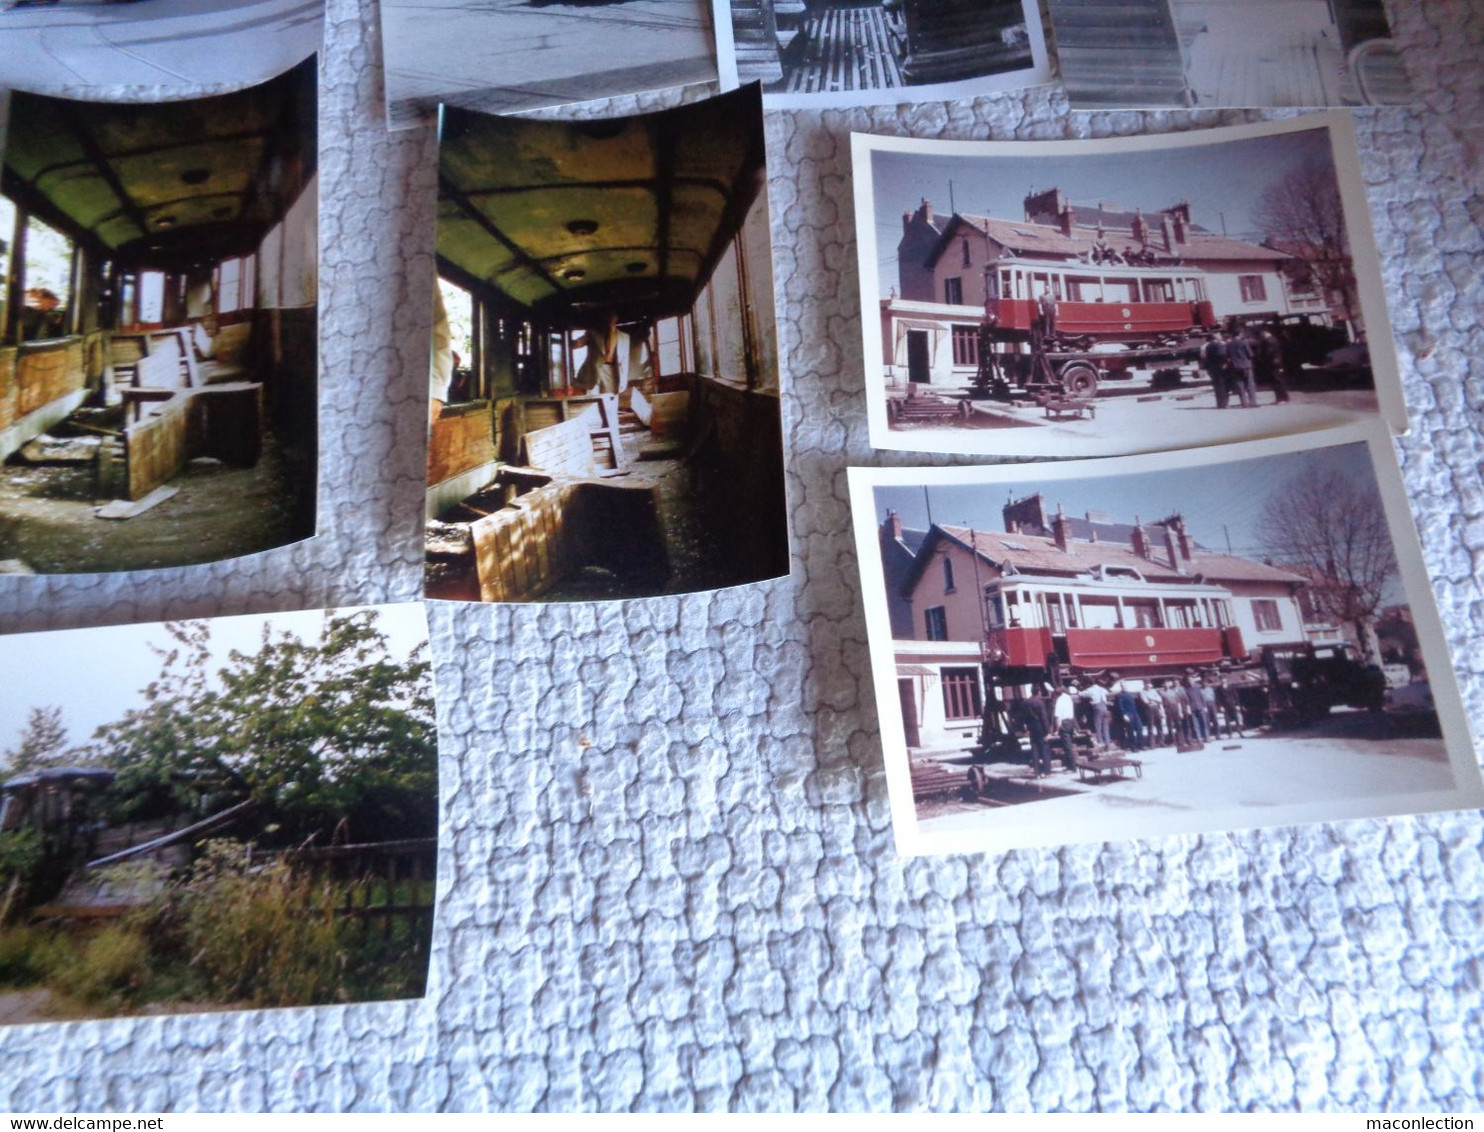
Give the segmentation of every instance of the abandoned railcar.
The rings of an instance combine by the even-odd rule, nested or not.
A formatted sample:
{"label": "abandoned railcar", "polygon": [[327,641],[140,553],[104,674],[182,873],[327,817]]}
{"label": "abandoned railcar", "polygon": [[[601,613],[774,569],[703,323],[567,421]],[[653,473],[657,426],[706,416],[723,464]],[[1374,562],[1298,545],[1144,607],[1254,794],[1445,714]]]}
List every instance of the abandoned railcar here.
{"label": "abandoned railcar", "polygon": [[63,573],[178,565],[237,556],[298,540],[313,533],[317,443],[317,209],[315,64],[313,59],[261,87],[213,98],[154,104],[91,104],[18,93],[12,97],[0,205],[0,459],[0,556],[14,572]]}
{"label": "abandoned railcar", "polygon": [[761,580],[787,572],[780,408],[760,96],[755,88],[651,115],[580,123],[501,119],[446,107],[442,127],[437,238],[439,324],[434,336],[429,452],[427,595],[484,601],[577,600],[684,592]]}

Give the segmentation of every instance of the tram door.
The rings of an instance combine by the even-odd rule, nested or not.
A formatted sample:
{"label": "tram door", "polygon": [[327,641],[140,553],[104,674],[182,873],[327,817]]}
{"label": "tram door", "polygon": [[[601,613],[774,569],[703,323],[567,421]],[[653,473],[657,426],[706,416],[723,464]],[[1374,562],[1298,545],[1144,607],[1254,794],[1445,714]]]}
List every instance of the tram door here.
{"label": "tram door", "polygon": [[909,748],[917,748],[921,746],[921,741],[917,709],[913,687],[913,679],[898,679],[900,704],[904,728],[906,744]]}
{"label": "tram door", "polygon": [[913,383],[927,383],[931,381],[930,365],[929,332],[921,330],[907,330],[907,357],[909,381]]}

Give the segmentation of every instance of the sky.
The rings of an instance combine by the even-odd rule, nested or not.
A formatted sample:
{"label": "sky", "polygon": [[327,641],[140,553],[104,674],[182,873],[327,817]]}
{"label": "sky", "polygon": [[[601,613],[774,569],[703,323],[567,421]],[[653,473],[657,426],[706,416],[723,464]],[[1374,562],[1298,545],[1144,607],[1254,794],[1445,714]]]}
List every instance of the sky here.
{"label": "sky", "polygon": [[1022,221],[1025,196],[1059,187],[1071,204],[1092,205],[1107,201],[1129,210],[1140,206],[1148,213],[1188,199],[1195,224],[1239,238],[1258,234],[1250,211],[1265,189],[1314,156],[1332,161],[1328,130],[1316,129],[1252,139],[1133,154],[1014,157],[967,157],[878,152],[872,156],[879,279],[883,297],[898,281],[896,246],[902,235],[902,213],[915,211],[923,197],[931,201],[936,212],[947,217],[952,211]]}
{"label": "sky", "polygon": [[1267,552],[1256,531],[1265,503],[1293,477],[1332,469],[1357,482],[1376,482],[1366,444],[1358,443],[1257,459],[1216,464],[1198,468],[1089,479],[1012,483],[994,482],[995,468],[985,467],[986,486],[931,487],[925,499],[923,486],[875,488],[878,522],[889,508],[899,513],[906,528],[926,530],[929,500],[934,522],[1004,532],[1002,509],[1008,498],[1020,499],[1041,490],[1051,514],[1059,503],[1068,516],[1083,517],[1088,510],[1105,512],[1116,522],[1132,523],[1136,517],[1148,525],[1179,511],[1184,517],[1187,531],[1207,549],[1225,552],[1229,544],[1236,555],[1260,559]]}
{"label": "sky", "polygon": [[[125,713],[144,704],[143,688],[160,674],[161,660],[149,646],[170,647],[175,643],[160,622],[0,637],[0,668],[7,676],[0,684],[0,765],[5,761],[2,753],[16,747],[32,707],[61,707],[71,746],[89,741],[98,726],[120,719]],[[225,664],[229,651],[256,652],[265,623],[276,633],[287,630],[302,638],[316,638],[323,623],[324,610],[210,619],[212,655]],[[377,625],[387,637],[393,657],[403,658],[428,637],[421,604],[378,607]]]}

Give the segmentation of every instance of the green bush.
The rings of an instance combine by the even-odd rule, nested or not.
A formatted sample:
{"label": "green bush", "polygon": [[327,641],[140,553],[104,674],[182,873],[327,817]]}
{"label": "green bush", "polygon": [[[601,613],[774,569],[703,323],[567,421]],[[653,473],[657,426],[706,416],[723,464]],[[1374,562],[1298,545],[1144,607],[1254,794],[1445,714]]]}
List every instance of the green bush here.
{"label": "green bush", "polygon": [[139,929],[130,923],[117,923],[102,928],[67,960],[56,964],[48,973],[48,984],[51,989],[79,1002],[98,1007],[116,1007],[137,1001],[150,982],[152,970],[152,955],[149,943]]}
{"label": "green bush", "polygon": [[51,971],[71,961],[76,948],[66,939],[51,931],[28,926],[17,926],[0,932],[0,986],[23,988],[33,987],[46,981]]}
{"label": "green bush", "polygon": [[214,999],[266,1006],[285,1006],[342,1001],[343,971],[347,962],[345,934],[334,913],[335,895],[332,890],[278,861],[258,865],[239,844],[213,842],[173,897],[164,915],[175,923],[193,967]]}

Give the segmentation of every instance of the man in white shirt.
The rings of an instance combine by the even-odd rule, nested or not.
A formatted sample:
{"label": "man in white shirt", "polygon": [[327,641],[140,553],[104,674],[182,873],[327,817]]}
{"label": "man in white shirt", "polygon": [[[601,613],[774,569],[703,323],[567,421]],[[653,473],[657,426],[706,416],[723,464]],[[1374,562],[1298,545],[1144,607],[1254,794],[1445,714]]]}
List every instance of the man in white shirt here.
{"label": "man in white shirt", "polygon": [[1109,692],[1100,683],[1093,681],[1086,690],[1082,692],[1081,698],[1091,706],[1093,728],[1098,746],[1105,747],[1111,742],[1110,725]]}
{"label": "man in white shirt", "polygon": [[1063,690],[1056,698],[1053,705],[1053,715],[1058,737],[1058,741],[1062,749],[1064,766],[1069,770],[1075,769],[1075,764],[1072,739],[1076,730],[1075,711],[1075,695],[1078,688],[1074,682],[1068,681],[1064,686]]}

